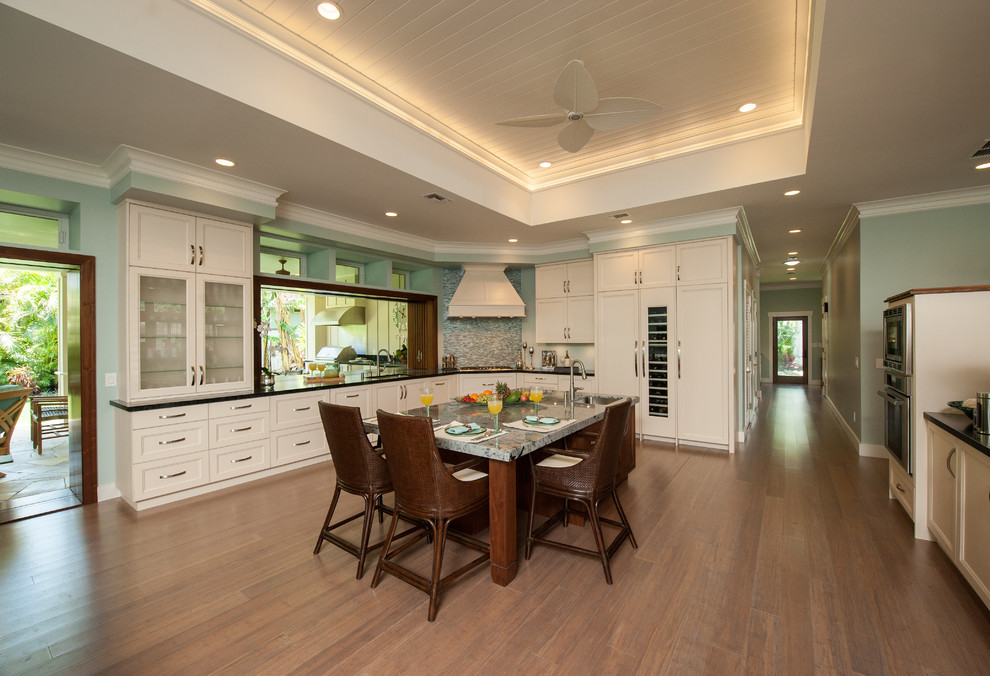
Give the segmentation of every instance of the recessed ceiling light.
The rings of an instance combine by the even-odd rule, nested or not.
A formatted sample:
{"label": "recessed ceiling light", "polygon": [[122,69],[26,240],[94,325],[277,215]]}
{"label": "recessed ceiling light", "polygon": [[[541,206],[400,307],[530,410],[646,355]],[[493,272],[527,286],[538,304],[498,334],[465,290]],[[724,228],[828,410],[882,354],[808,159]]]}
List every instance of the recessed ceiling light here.
{"label": "recessed ceiling light", "polygon": [[796,195],[800,193],[800,190],[790,190],[785,192],[784,195],[787,196],[792,196]]}
{"label": "recessed ceiling light", "polygon": [[796,259],[789,259],[783,262],[785,263],[783,264],[791,266],[800,264],[801,261]]}
{"label": "recessed ceiling light", "polygon": [[235,162],[228,159],[222,158],[216,158],[215,161],[218,165],[226,167],[231,167],[235,166]]}
{"label": "recessed ceiling light", "polygon": [[791,234],[799,233],[803,231],[800,229],[791,229],[787,231]]}
{"label": "recessed ceiling light", "polygon": [[384,214],[388,217],[397,217],[397,212],[389,211]]}
{"label": "recessed ceiling light", "polygon": [[799,252],[795,251],[794,251],[786,253],[789,256],[797,256]]}
{"label": "recessed ceiling light", "polygon": [[790,278],[789,276],[789,281],[796,281],[797,279],[796,277],[792,276]]}
{"label": "recessed ceiling light", "polygon": [[785,270],[789,272],[794,272],[796,269],[792,267],[790,267]]}
{"label": "recessed ceiling light", "polygon": [[333,21],[340,19],[342,15],[342,12],[340,8],[336,3],[323,1],[316,4],[316,11],[325,19]]}
{"label": "recessed ceiling light", "polygon": [[552,166],[552,162],[548,161],[542,161],[544,162],[540,162],[539,166],[542,168],[548,168]]}
{"label": "recessed ceiling light", "polygon": [[986,163],[982,164],[976,165],[975,169],[980,170],[990,168],[990,162]]}
{"label": "recessed ceiling light", "polygon": [[757,104],[753,103],[746,103],[739,108],[739,111],[745,113],[750,112],[756,109]]}
{"label": "recessed ceiling light", "polygon": [[623,224],[628,224],[632,223],[632,219],[627,219],[629,218],[620,220],[620,223]]}
{"label": "recessed ceiling light", "polygon": [[511,238],[507,240],[509,241],[507,242],[514,243],[518,242],[518,238]]}

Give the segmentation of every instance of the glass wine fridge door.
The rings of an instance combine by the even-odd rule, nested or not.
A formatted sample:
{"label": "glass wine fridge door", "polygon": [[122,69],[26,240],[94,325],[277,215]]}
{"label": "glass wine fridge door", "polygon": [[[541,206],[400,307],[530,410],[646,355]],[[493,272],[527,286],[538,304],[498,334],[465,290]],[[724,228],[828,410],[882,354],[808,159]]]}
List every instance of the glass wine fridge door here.
{"label": "glass wine fridge door", "polygon": [[671,342],[674,335],[674,289],[659,288],[641,291],[641,314],[643,345],[641,359],[641,386],[642,432],[648,435],[674,438],[676,434],[674,409],[675,395],[673,388],[676,381],[676,372],[670,371],[677,366],[671,359]]}
{"label": "glass wine fridge door", "polygon": [[166,394],[178,394],[195,391],[193,275],[186,273],[159,271],[140,271],[131,269],[131,288],[137,290],[136,306],[136,322],[132,323],[131,330],[137,333],[129,343],[132,351],[131,357],[130,390],[133,395],[158,396]]}

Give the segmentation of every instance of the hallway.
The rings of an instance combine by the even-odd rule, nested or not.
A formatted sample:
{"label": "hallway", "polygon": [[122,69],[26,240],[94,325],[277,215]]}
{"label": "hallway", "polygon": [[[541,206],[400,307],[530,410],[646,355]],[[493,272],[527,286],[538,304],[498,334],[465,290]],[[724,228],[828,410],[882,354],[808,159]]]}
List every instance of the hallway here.
{"label": "hallway", "polygon": [[[622,546],[613,562],[614,586],[607,585],[595,560],[538,546],[508,588],[496,587],[486,574],[470,574],[444,592],[436,623],[426,623],[426,595],[391,578],[370,590],[370,573],[355,581],[353,557],[332,546],[313,557],[312,548],[329,500],[333,478],[330,465],[305,469],[137,514],[117,500],[0,526],[0,588],[7,619],[0,630],[0,673],[287,673],[474,673],[812,674],[973,674],[990,672],[990,614],[935,543],[913,540],[908,515],[886,494],[887,461],[857,457],[815,389],[788,385],[764,389],[763,405],[751,438],[736,453],[649,443],[639,446],[636,468],[619,492],[640,547]],[[358,498],[342,506],[357,511]],[[570,538],[588,535],[571,527]]]}

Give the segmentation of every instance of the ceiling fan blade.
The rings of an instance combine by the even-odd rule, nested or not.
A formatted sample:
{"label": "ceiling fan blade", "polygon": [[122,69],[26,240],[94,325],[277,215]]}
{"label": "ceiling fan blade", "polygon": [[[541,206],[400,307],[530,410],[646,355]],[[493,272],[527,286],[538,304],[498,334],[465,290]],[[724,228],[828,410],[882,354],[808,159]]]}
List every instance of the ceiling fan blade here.
{"label": "ceiling fan blade", "polygon": [[523,127],[550,127],[565,122],[567,118],[565,114],[559,113],[548,114],[528,116],[513,118],[501,121],[496,123],[497,125]]}
{"label": "ceiling fan blade", "polygon": [[570,112],[584,113],[595,109],[598,104],[598,95],[596,87],[591,77],[580,60],[572,60],[564,68],[559,75],[554,86],[554,101],[561,107]]}
{"label": "ceiling fan blade", "polygon": [[569,152],[579,152],[591,138],[595,130],[591,127],[582,119],[576,121],[572,121],[563,128],[558,135],[557,140],[560,147]]}
{"label": "ceiling fan blade", "polygon": [[585,114],[584,118],[594,130],[609,131],[618,129],[638,123],[660,112],[660,106],[652,102],[637,98],[621,97],[601,99],[597,108],[592,112]]}

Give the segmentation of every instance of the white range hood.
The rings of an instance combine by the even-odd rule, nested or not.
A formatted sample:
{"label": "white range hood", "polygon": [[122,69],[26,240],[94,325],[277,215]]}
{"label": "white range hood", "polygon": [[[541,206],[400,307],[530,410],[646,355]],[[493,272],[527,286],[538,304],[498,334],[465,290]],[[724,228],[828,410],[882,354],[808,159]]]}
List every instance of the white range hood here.
{"label": "white range hood", "polygon": [[448,306],[448,317],[525,317],[525,305],[513,286],[504,274],[505,264],[463,264],[464,274]]}

